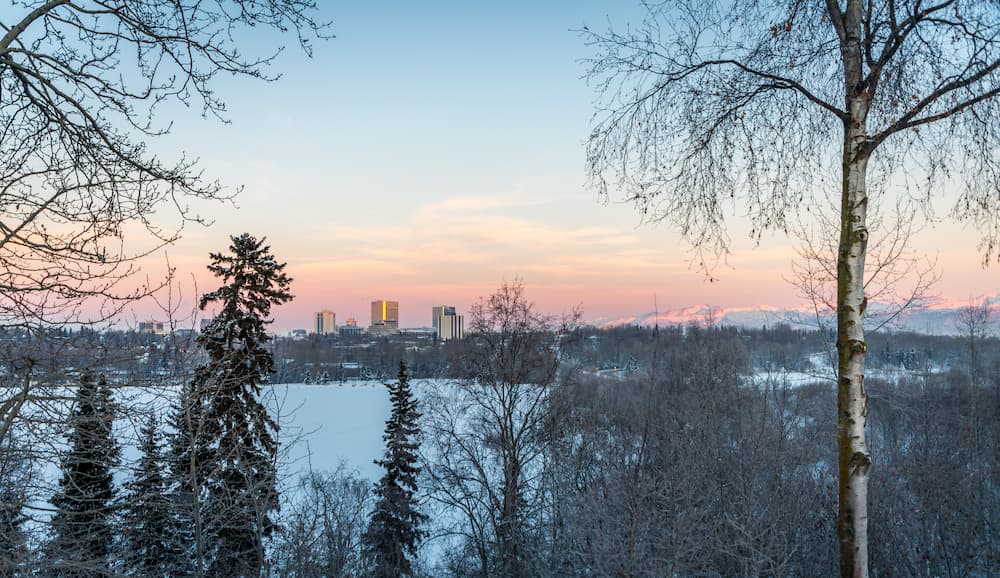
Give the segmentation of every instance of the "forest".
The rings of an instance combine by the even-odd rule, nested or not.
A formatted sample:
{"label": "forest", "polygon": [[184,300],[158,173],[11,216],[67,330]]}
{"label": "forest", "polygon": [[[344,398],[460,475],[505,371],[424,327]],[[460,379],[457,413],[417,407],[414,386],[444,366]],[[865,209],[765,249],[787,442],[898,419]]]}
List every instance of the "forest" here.
{"label": "forest", "polygon": [[[347,467],[286,475],[276,469],[280,414],[233,421],[232,414],[255,415],[279,373],[265,370],[252,397],[207,391],[198,383],[229,383],[217,373],[233,353],[211,353],[210,328],[200,336],[157,336],[126,332],[61,331],[47,337],[33,358],[52,360],[50,367],[35,363],[34,395],[11,425],[3,446],[2,576],[272,575],[277,576],[821,576],[837,564],[835,403],[828,333],[781,324],[753,329],[701,323],[681,326],[598,328],[557,322],[536,312],[520,284],[505,284],[474,308],[470,336],[459,342],[407,344],[409,337],[288,341],[259,334],[261,363],[272,356],[316,374],[349,358],[396,392],[386,431],[385,479],[369,481]],[[872,453],[872,575],[987,576],[996,565],[999,492],[996,483],[1000,397],[1000,344],[987,323],[955,337],[885,332],[870,335],[869,397]],[[4,334],[4,376],[23,375],[27,335]],[[222,478],[218,461],[226,443],[234,443],[224,463],[247,462]],[[378,555],[375,545],[395,544],[394,556]],[[331,389],[363,379],[357,376],[325,383]],[[210,399],[236,400],[242,409],[217,406]],[[225,433],[243,428],[257,432],[247,439]]]}

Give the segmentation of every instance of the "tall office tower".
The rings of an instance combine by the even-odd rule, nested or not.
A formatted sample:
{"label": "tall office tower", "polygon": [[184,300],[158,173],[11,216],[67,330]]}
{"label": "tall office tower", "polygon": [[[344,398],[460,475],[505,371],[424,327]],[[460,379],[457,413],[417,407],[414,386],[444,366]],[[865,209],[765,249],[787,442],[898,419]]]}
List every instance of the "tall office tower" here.
{"label": "tall office tower", "polygon": [[165,327],[163,322],[152,320],[138,323],[138,333],[151,334],[161,335],[165,334]]}
{"label": "tall office tower", "polygon": [[371,326],[373,331],[386,331],[398,329],[398,301],[391,301],[379,300],[371,302]]}
{"label": "tall office tower", "polygon": [[456,315],[455,307],[451,306],[442,305],[438,306],[432,307],[432,327],[436,333],[439,333],[438,319],[443,315]]}
{"label": "tall office tower", "polygon": [[315,313],[315,318],[314,329],[316,334],[323,335],[333,334],[336,333],[335,313],[328,310],[323,310],[323,311]]}
{"label": "tall office tower", "polygon": [[450,314],[443,314],[438,317],[436,321],[437,335],[440,340],[445,341],[456,339],[460,340],[464,338],[464,319],[462,315],[456,315],[453,307]]}

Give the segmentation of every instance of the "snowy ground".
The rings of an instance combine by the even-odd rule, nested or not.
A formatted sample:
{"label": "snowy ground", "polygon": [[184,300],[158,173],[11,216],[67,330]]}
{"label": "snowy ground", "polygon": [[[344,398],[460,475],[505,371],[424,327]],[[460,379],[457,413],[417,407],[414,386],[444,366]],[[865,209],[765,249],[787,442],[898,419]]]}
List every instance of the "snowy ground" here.
{"label": "snowy ground", "polygon": [[[279,419],[282,459],[281,475],[288,482],[309,471],[334,471],[341,462],[362,477],[374,481],[383,473],[372,461],[381,457],[384,449],[382,435],[391,407],[386,387],[378,380],[351,383],[324,385],[290,384],[275,385],[265,395],[265,401]],[[138,429],[146,420],[119,418],[115,428],[123,452],[123,464],[115,476],[117,484],[125,484],[131,475],[128,469],[139,457],[136,442]],[[125,391],[119,390],[118,400],[137,410],[158,412],[162,424],[168,414],[173,395],[160,390],[157,394],[146,390],[129,389]],[[45,487],[54,488],[59,476],[58,455],[66,450],[63,436],[56,435],[38,468]],[[38,501],[32,501],[33,517],[38,521],[48,520],[51,508],[46,499],[52,490],[43,490]],[[415,391],[419,391],[418,379],[413,381]]]}
{"label": "snowy ground", "polygon": [[[769,385],[777,387],[795,388],[818,383],[823,384],[836,384],[836,371],[830,356],[821,352],[808,356],[810,368],[806,371],[791,371],[780,368],[773,370],[759,370],[749,376],[751,383],[760,386]],[[948,367],[936,363],[919,370],[909,370],[901,366],[894,366],[875,368],[868,368],[865,373],[866,380],[878,379],[890,382],[898,382],[904,378],[911,378],[928,374],[937,374],[948,371]]]}
{"label": "snowy ground", "polygon": [[[371,380],[324,385],[306,384],[275,384],[267,403],[279,420],[283,459],[283,474],[293,476],[311,471],[333,471],[341,462],[365,478],[375,481],[383,472],[373,461],[382,457],[384,449],[383,431],[391,410],[388,392],[382,381]],[[418,401],[428,389],[451,383],[446,380],[425,380],[413,379],[410,385]]]}
{"label": "snowy ground", "polygon": [[332,385],[284,384],[273,386],[274,399],[268,404],[278,410],[282,445],[286,453],[284,457],[284,473],[292,476],[310,471],[332,471],[342,462],[365,478],[375,480],[382,472],[372,461],[382,456],[383,448],[382,434],[391,406],[386,388],[380,381],[366,381]]}

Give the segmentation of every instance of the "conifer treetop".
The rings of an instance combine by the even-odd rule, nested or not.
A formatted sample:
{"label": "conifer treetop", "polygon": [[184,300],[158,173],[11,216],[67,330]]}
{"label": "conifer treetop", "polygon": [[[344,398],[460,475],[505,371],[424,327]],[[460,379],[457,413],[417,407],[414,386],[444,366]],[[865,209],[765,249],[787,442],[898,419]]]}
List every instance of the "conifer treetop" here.
{"label": "conifer treetop", "polygon": [[224,282],[217,290],[203,294],[199,305],[202,310],[210,303],[221,302],[228,317],[233,318],[244,315],[256,314],[264,323],[268,323],[272,304],[281,304],[293,299],[288,289],[292,279],[282,272],[287,263],[278,263],[270,252],[270,246],[265,245],[266,237],[258,239],[248,233],[231,236],[230,254],[210,253],[211,263],[207,268]]}

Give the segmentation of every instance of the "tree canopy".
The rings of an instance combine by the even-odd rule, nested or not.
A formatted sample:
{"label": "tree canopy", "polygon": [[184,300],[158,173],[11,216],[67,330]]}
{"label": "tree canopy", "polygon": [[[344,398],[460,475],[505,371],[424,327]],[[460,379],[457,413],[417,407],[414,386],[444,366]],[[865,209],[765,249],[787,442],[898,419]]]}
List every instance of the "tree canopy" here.
{"label": "tree canopy", "polygon": [[[0,322],[14,323],[101,319],[114,315],[124,304],[154,288],[120,289],[119,281],[135,271],[135,260],[175,240],[186,222],[203,221],[192,201],[229,199],[234,191],[203,174],[192,158],[167,159],[155,153],[148,143],[170,131],[172,116],[171,102],[201,110],[202,115],[224,119],[226,104],[215,83],[219,76],[237,75],[269,80],[278,76],[269,69],[281,47],[245,40],[250,28],[291,32],[308,55],[314,38],[326,36],[326,24],[314,20],[315,0],[229,0],[160,2],[153,0],[30,0],[12,3],[20,9],[0,15],[0,265]],[[104,308],[81,310],[80,302],[96,296]]]}

